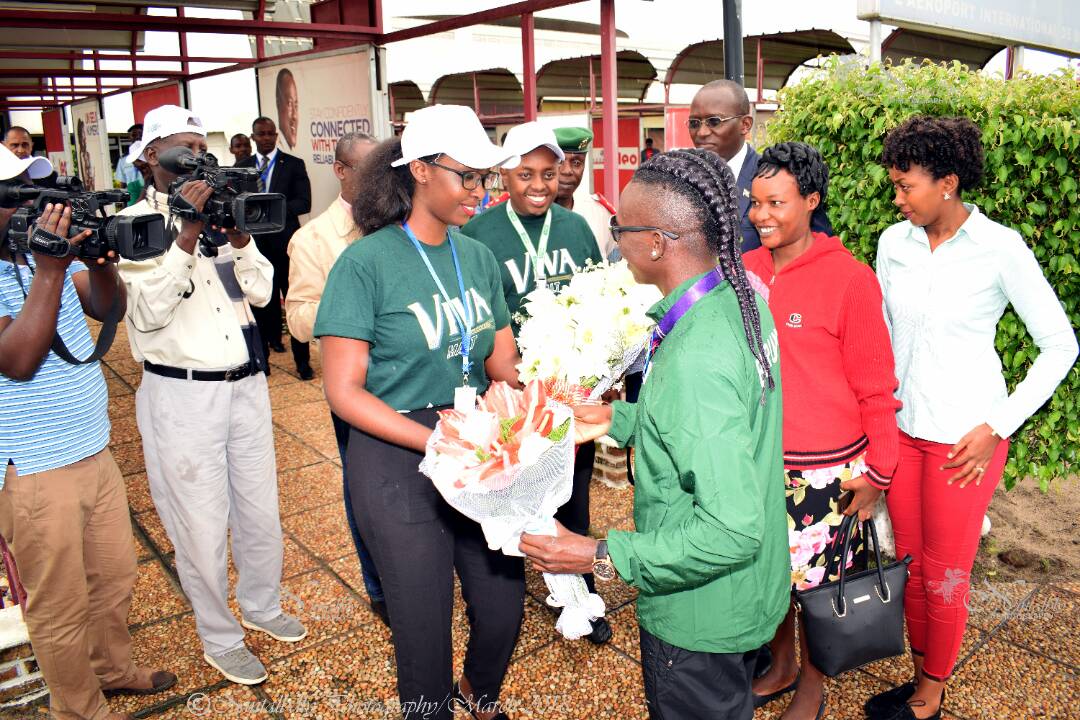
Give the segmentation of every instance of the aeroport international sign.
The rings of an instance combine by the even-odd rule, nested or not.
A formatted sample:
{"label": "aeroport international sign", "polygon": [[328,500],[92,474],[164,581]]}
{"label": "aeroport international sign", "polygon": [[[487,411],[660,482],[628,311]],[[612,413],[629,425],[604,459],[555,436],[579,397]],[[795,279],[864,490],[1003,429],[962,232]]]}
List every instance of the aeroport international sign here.
{"label": "aeroport international sign", "polygon": [[1080,13],[1074,0],[858,0],[858,18],[865,20],[876,20],[900,27],[965,37],[977,37],[1010,45],[1017,45],[1048,50],[1073,56],[1080,55]]}

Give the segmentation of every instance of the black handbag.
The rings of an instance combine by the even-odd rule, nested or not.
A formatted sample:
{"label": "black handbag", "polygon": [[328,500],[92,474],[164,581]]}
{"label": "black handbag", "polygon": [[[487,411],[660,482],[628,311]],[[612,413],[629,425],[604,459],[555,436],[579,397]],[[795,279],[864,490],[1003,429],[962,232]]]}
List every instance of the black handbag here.
{"label": "black handbag", "polygon": [[[807,590],[796,591],[796,603],[801,611],[800,624],[806,636],[810,659],[814,666],[826,675],[831,677],[873,662],[901,654],[905,651],[903,598],[908,576],[908,566],[912,560],[910,555],[887,566],[883,565],[875,526],[872,520],[862,523],[868,542],[872,542],[877,567],[848,576],[845,566],[857,521],[854,515],[843,518],[833,550],[840,546],[839,579]],[[837,557],[834,553],[827,562],[825,578],[831,577]]]}

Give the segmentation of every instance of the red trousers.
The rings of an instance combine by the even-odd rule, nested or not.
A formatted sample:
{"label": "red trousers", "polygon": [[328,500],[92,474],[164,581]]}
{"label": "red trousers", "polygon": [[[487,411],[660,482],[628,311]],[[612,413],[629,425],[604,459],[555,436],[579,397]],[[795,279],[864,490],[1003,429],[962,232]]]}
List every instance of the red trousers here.
{"label": "red trousers", "polygon": [[924,656],[924,675],[943,682],[952,672],[958,656],[968,616],[969,576],[978,547],[983,519],[995,489],[1002,476],[1008,453],[1009,441],[1001,441],[987,466],[980,485],[971,480],[965,487],[945,483],[958,469],[940,470],[952,446],[913,438],[901,431],[899,464],[886,498],[894,532],[897,558],[909,554],[913,557],[905,595],[905,614],[912,653]]}

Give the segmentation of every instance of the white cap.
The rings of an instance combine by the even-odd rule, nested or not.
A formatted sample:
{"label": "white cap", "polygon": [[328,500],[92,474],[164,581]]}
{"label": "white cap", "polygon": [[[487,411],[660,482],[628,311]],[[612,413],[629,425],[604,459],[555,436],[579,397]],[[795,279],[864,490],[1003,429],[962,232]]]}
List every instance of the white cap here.
{"label": "white cap", "polygon": [[129,164],[133,163],[137,160],[143,160],[145,163],[145,159],[141,157],[144,144],[142,140],[137,140],[129,147],[129,151],[125,159]]}
{"label": "white cap", "polygon": [[473,110],[464,106],[438,104],[423,108],[412,113],[401,136],[402,158],[391,163],[395,168],[415,160],[432,155],[445,154],[468,168],[484,169],[498,166],[511,159],[517,164],[518,160],[509,152],[492,143]]}
{"label": "white cap", "polygon": [[511,169],[520,164],[520,157],[540,147],[546,147],[554,153],[559,162],[563,161],[565,154],[559,145],[553,129],[536,121],[532,121],[515,126],[509,130],[503,144],[503,149],[512,153],[517,157],[517,161],[504,163],[503,168]]}
{"label": "white cap", "polygon": [[15,178],[26,172],[32,180],[46,177],[53,172],[52,164],[47,158],[36,156],[23,159],[18,157],[4,145],[0,144],[0,180],[7,180]]}
{"label": "white cap", "polygon": [[202,125],[201,120],[191,111],[176,105],[162,105],[146,113],[143,123],[143,132],[139,155],[133,158],[130,152],[128,158],[132,163],[135,159],[146,160],[142,152],[152,142],[159,139],[182,133],[194,133],[206,137],[206,132]]}

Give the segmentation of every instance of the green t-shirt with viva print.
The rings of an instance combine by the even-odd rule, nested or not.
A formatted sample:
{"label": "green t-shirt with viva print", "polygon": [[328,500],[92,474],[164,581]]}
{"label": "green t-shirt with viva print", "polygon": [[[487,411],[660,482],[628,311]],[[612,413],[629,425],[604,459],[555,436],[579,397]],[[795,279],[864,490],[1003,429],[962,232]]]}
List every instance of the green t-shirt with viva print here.
{"label": "green t-shirt with viva print", "polygon": [[[522,300],[536,286],[531,254],[527,253],[519,235],[507,215],[508,200],[505,205],[498,205],[473,218],[461,229],[465,234],[480,241],[493,252],[498,263],[506,303],[512,316],[520,311]],[[592,231],[583,217],[554,203],[551,208],[552,218],[547,247],[543,263],[544,275],[549,286],[556,290],[568,281],[576,271],[585,265],[588,259],[598,264],[603,258]],[[546,216],[517,215],[533,246],[537,250]],[[518,330],[517,322],[512,322],[515,336]]]}
{"label": "green t-shirt with viva print", "polygon": [[314,328],[315,337],[334,336],[367,341],[370,345],[366,389],[398,411],[453,404],[455,389],[462,384],[461,333],[454,315],[466,306],[472,315],[471,385],[484,393],[489,383],[483,363],[494,349],[495,332],[510,323],[494,255],[482,244],[455,231],[450,231],[459,256],[466,297],[463,306],[449,242],[423,247],[454,307],[448,306],[419,253],[400,226],[392,225],[381,229],[350,245],[339,257],[328,276]]}

